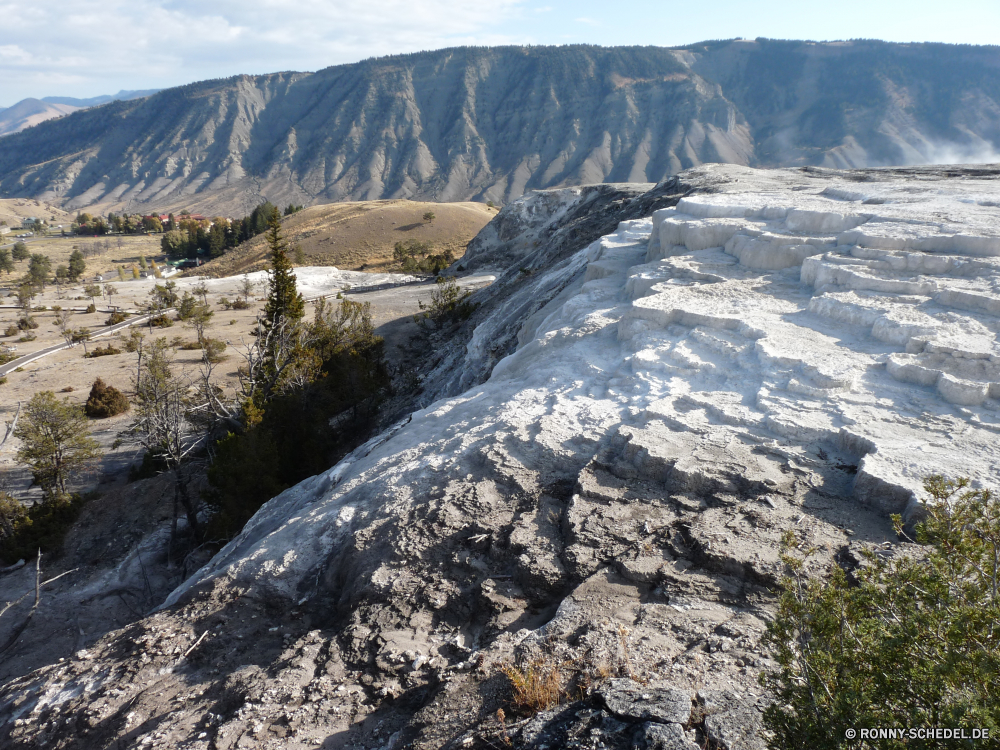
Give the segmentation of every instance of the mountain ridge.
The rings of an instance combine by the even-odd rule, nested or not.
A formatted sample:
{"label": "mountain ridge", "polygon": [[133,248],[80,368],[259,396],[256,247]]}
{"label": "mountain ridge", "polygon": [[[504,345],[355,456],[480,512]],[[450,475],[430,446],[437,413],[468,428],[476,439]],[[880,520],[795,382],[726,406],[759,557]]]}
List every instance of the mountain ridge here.
{"label": "mountain ridge", "polygon": [[758,39],[702,43],[680,47],[464,47],[370,59],[316,71],[234,76],[168,89],[141,100],[104,104],[0,141],[0,196],[38,198],[68,208],[194,210],[239,213],[265,197],[277,203],[410,198],[419,200],[508,202],[529,190],[605,182],[657,182],[684,169],[712,161],[754,166],[862,167],[955,161],[1000,161],[1000,48],[859,41],[820,43]]}
{"label": "mountain ridge", "polygon": [[152,90],[136,91],[121,90],[115,95],[104,95],[88,98],[60,97],[26,98],[9,107],[0,107],[0,136],[15,133],[43,122],[69,114],[75,111],[118,100],[127,100],[145,97],[157,92],[157,88]]}

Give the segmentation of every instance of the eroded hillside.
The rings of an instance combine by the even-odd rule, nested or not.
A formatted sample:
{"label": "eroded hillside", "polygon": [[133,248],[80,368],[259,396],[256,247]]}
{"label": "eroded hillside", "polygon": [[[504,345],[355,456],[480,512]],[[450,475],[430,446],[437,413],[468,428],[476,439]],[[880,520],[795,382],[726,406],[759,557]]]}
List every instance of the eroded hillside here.
{"label": "eroded hillside", "polygon": [[370,60],[309,73],[280,73],[203,82],[163,91],[140,101],[114,102],[38,126],[0,140],[0,194],[59,202],[66,208],[190,210],[208,214],[244,215],[264,197],[277,204],[401,198],[505,203],[532,189],[603,182],[657,182],[683,169],[712,161],[760,166],[820,165],[837,167],[996,161],[1000,145],[1000,55],[995,48],[863,41],[827,43],[737,40],[679,48],[528,47],[460,48]]}

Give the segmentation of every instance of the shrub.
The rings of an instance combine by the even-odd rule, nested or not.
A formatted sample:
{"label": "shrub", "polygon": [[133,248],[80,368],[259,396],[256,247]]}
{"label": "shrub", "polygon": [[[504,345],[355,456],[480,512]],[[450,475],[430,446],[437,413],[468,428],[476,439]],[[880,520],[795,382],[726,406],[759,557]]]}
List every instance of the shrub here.
{"label": "shrub", "polygon": [[231,302],[231,309],[236,310],[245,310],[250,308],[250,304],[247,300],[238,299]]}
{"label": "shrub", "polygon": [[96,304],[92,303],[85,308],[85,313],[95,313],[96,311]]}
{"label": "shrub", "polygon": [[83,408],[87,416],[93,418],[105,418],[112,417],[125,412],[129,409],[129,402],[127,398],[122,392],[111,386],[106,385],[101,378],[97,378],[93,384],[90,394]]}
{"label": "shrub", "polygon": [[0,545],[15,534],[28,518],[27,508],[7,493],[0,493]]}
{"label": "shrub", "polygon": [[176,337],[174,344],[175,347],[181,350],[200,350],[203,348],[200,342],[196,341],[184,341],[179,338],[181,337]]}
{"label": "shrub", "polygon": [[28,332],[23,335],[16,340],[20,343],[25,343],[36,340],[38,338],[35,334]]}
{"label": "shrub", "polygon": [[38,322],[32,317],[28,316],[29,317],[23,317],[19,319],[17,324],[20,330],[28,330],[37,329],[39,326]]}
{"label": "shrub", "polygon": [[420,309],[426,311],[414,317],[418,323],[431,319],[439,326],[449,322],[467,319],[475,309],[476,305],[468,301],[471,292],[462,290],[454,277],[437,277],[436,286],[431,295],[431,301],[429,305],[418,302]]}
{"label": "shrub", "polygon": [[153,327],[159,327],[163,328],[173,326],[173,321],[168,316],[161,314],[154,317],[148,323]]}
{"label": "shrub", "polygon": [[45,502],[36,504],[26,509],[23,514],[9,507],[9,501],[4,503],[8,517],[11,521],[11,533],[0,541],[0,558],[9,563],[13,563],[20,559],[33,559],[40,548],[43,553],[59,552],[66,532],[78,517],[86,499],[75,493],[70,497],[57,497]]}
{"label": "shrub", "polygon": [[128,317],[128,313],[121,311],[115,311],[105,320],[105,325],[115,325],[124,322]]}
{"label": "shrub", "polygon": [[[867,549],[861,565],[851,573],[835,566],[826,581],[808,576],[805,561],[813,550],[801,548],[792,532],[785,535],[782,559],[788,568],[777,614],[765,635],[780,668],[761,677],[778,699],[765,713],[765,724],[774,734],[772,748],[842,748],[846,729],[857,727],[969,726],[989,729],[992,737],[1000,733],[1000,632],[1000,597],[996,594],[1000,583],[1000,506],[988,490],[969,490],[969,480],[949,481],[937,475],[926,480],[928,518],[916,528],[917,541],[930,547],[920,550]],[[904,741],[886,740],[878,748],[914,747]],[[894,516],[897,533],[904,533],[900,517]],[[919,747],[938,747],[932,742]]]}
{"label": "shrub", "polygon": [[219,300],[219,304],[223,309],[228,310],[232,309],[232,302],[226,297],[221,297]]}
{"label": "shrub", "polygon": [[205,356],[208,361],[213,364],[217,364],[225,359],[226,342],[218,339],[205,339],[204,346]]}
{"label": "shrub", "polygon": [[10,324],[5,328],[4,335],[8,337],[16,336],[21,330],[18,325],[14,324]]}
{"label": "shrub", "polygon": [[98,346],[85,355],[88,358],[95,358],[105,356],[121,354],[122,350],[115,347],[109,342],[105,347]]}

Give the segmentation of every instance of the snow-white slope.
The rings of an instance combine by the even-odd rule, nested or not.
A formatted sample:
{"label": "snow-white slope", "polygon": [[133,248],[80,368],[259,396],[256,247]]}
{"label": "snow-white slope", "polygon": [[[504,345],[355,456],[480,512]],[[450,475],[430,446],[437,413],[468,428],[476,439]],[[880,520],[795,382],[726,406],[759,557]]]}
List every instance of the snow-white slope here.
{"label": "snow-white slope", "polygon": [[[859,501],[912,519],[922,478],[931,472],[968,476],[987,485],[999,479],[996,436],[1000,420],[1000,322],[1000,235],[996,218],[1000,186],[991,180],[893,180],[856,183],[838,177],[710,165],[685,175],[713,183],[718,193],[694,194],[648,218],[628,222],[549,272],[573,284],[527,322],[519,351],[498,363],[487,381],[456,398],[439,401],[336,467],[272,500],[197,579],[235,574],[293,596],[333,551],[379,516],[409,513],[424,491],[476,473],[483,456],[494,453],[536,475],[540,484],[577,472],[621,430],[663,429],[661,452],[675,460],[736,436],[784,451],[835,453],[859,465],[852,490]],[[541,273],[533,284],[548,288],[554,280]]]}

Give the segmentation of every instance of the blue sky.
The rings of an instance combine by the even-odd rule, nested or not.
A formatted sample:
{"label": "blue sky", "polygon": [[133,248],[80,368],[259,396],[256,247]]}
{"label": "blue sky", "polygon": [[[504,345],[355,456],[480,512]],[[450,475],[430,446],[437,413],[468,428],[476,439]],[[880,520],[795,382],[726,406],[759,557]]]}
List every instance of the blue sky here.
{"label": "blue sky", "polygon": [[209,78],[284,70],[312,70],[373,56],[466,44],[525,44],[680,45],[708,39],[740,37],[803,38],[818,40],[865,37],[888,40],[986,44],[1000,44],[1000,0],[863,0],[830,2],[723,0],[713,2],[569,0],[275,0],[0,0],[0,106],[8,106],[25,97],[64,96],[87,97],[129,89],[161,88]]}

